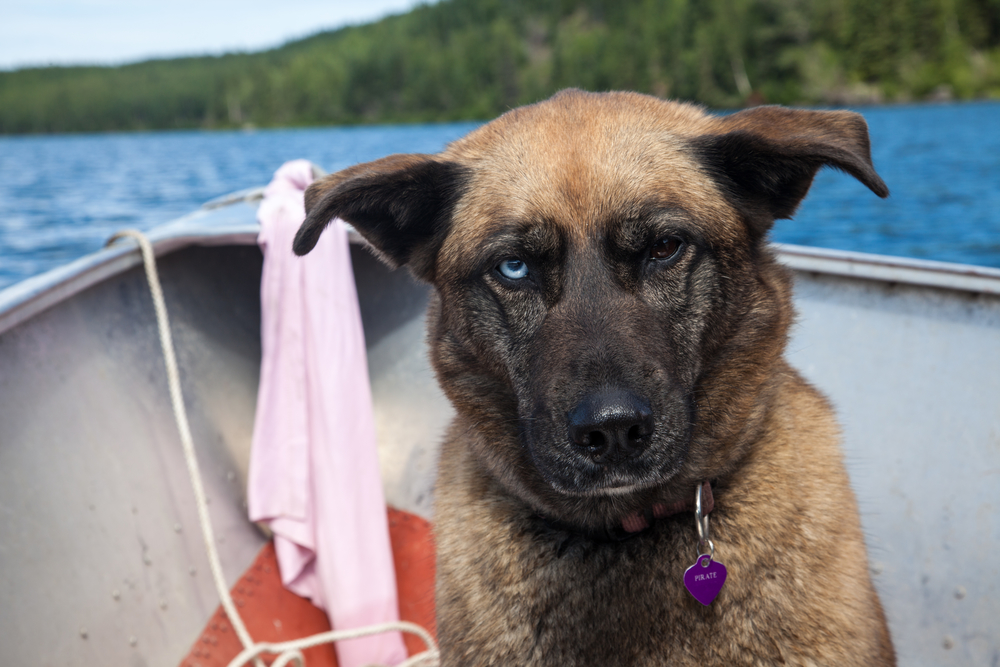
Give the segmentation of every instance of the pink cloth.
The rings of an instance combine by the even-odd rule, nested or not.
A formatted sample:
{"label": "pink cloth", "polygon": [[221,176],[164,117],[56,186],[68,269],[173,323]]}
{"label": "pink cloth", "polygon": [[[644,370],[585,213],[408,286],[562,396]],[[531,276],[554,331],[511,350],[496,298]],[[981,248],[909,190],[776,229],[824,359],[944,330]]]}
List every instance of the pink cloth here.
{"label": "pink cloth", "polygon": [[[249,471],[248,505],[251,520],[265,522],[271,527],[284,586],[324,609],[336,631],[398,620],[397,590],[378,461],[364,338],[345,229],[340,219],[331,223],[312,252],[301,259],[292,253],[292,240],[304,217],[304,190],[313,180],[311,163],[301,160],[283,164],[267,187],[257,216],[261,226],[258,242],[265,256],[261,287],[263,355]],[[399,632],[336,643],[340,667],[400,663],[407,655]]]}

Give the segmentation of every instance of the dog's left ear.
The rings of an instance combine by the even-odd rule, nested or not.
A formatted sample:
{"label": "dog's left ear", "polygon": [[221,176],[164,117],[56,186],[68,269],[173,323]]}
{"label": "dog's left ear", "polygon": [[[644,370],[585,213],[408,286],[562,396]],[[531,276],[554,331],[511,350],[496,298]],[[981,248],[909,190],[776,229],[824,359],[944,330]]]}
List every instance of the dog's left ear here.
{"label": "dog's left ear", "polygon": [[852,175],[880,197],[888,197],[888,188],[875,171],[872,162],[867,124],[859,114],[847,111],[813,111],[767,106],[754,108],[717,119],[714,132],[695,138],[694,143],[705,165],[748,214],[756,231],[762,234],[768,230],[775,219],[791,217],[808,191],[820,166],[828,165]]}
{"label": "dog's left ear", "polygon": [[390,265],[395,267],[407,265],[418,278],[433,282],[435,258],[447,232],[452,210],[464,180],[462,168],[456,164],[440,160],[433,155],[401,154],[354,166],[321,179],[309,186],[305,194],[306,218],[293,241],[293,250],[298,255],[305,255],[315,246],[322,232],[333,218],[339,217],[353,225]]}

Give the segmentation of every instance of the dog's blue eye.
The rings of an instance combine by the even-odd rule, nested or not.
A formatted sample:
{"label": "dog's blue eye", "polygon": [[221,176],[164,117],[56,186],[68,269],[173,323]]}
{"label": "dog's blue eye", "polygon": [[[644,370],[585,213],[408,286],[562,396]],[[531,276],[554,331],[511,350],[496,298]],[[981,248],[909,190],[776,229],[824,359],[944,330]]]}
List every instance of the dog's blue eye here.
{"label": "dog's blue eye", "polygon": [[502,276],[511,280],[517,280],[525,278],[528,274],[528,266],[522,261],[516,258],[513,258],[502,261],[497,267]]}

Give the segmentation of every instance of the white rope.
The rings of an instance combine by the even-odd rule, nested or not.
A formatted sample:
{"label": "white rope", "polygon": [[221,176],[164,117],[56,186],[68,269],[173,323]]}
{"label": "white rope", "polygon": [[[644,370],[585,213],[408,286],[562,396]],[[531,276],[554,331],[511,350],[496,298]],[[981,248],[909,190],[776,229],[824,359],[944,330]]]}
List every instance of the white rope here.
{"label": "white rope", "polygon": [[355,630],[333,631],[318,634],[301,639],[278,643],[266,643],[262,642],[246,648],[229,663],[227,667],[241,667],[254,658],[264,653],[279,654],[278,660],[273,663],[271,667],[282,667],[289,662],[291,658],[284,658],[285,654],[297,653],[301,650],[327,643],[394,631],[404,631],[419,635],[429,650],[415,655],[402,663],[397,667],[412,667],[437,665],[438,661],[437,652],[434,648],[434,641],[427,631],[418,625],[406,622],[394,622],[360,628]]}
{"label": "white rope", "polygon": [[182,394],[176,357],[170,329],[168,315],[159,278],[152,244],[144,234],[136,230],[123,230],[109,238],[108,245],[121,238],[134,238],[139,244],[154,305],[167,374],[172,405],[195,498],[203,538],[214,583],[223,607],[244,648],[242,652],[229,663],[229,667],[241,667],[252,661],[256,667],[265,667],[260,657],[264,653],[278,656],[271,667],[284,667],[293,663],[298,667],[306,667],[301,650],[327,643],[394,631],[408,632],[419,636],[427,647],[426,651],[412,656],[397,667],[437,667],[439,660],[437,648],[432,636],[421,627],[407,622],[388,623],[351,630],[326,632],[301,639],[279,643],[254,643],[237,610],[225,581],[215,543],[214,533],[208,512],[206,499]]}

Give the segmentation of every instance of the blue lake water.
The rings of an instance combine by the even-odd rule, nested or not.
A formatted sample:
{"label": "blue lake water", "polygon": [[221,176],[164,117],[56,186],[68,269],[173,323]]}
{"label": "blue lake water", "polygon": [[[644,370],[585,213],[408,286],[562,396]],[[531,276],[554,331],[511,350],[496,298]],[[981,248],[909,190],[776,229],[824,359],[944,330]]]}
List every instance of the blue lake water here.
{"label": "blue lake water", "polygon": [[[208,200],[235,190],[266,184],[275,170],[288,159],[306,158],[331,171],[396,152],[434,152],[476,126],[475,122],[436,125],[266,130],[251,132],[160,132],[119,134],[0,137],[0,288],[97,250],[114,231],[128,227],[147,229],[187,213]],[[889,200],[880,200],[852,178],[829,169],[821,171],[795,219],[779,221],[772,236],[780,242],[1000,267],[1000,102],[862,108],[870,127],[875,165],[893,193]]]}

